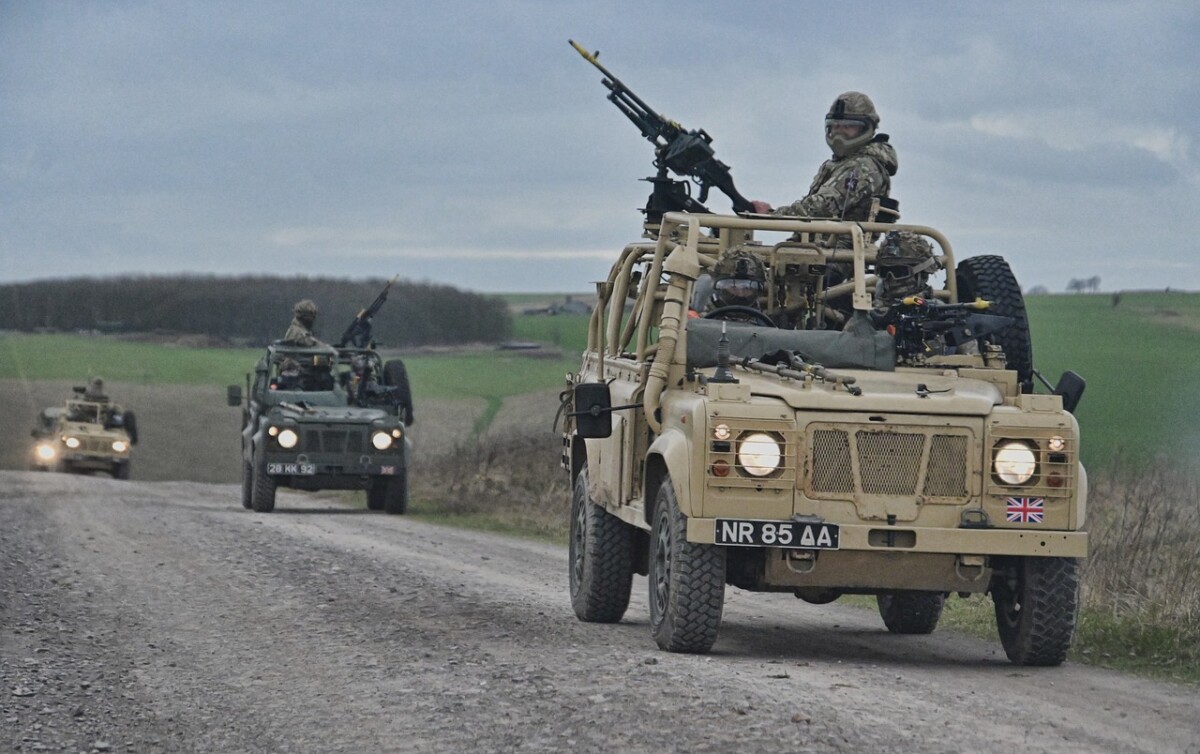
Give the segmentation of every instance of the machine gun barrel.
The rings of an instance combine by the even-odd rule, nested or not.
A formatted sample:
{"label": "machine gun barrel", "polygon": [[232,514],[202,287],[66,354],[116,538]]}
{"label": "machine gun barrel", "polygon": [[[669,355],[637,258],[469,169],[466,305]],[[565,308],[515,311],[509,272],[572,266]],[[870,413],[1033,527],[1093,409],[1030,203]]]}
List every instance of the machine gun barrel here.
{"label": "machine gun barrel", "polygon": [[668,138],[667,134],[672,131],[683,131],[682,127],[674,121],[670,121],[655,111],[598,61],[598,53],[591,53],[574,40],[568,40],[572,47],[584,58],[604,74],[603,85],[611,91],[607,98],[637,126],[645,138],[655,141],[660,138]]}
{"label": "machine gun barrel", "polygon": [[[581,56],[604,74],[603,84],[609,91],[608,99],[628,118],[655,147],[655,165],[660,175],[649,180],[655,183],[655,191],[646,210],[648,218],[668,211],[709,212],[704,206],[710,188],[716,187],[730,199],[736,212],[752,211],[753,204],[737,191],[728,166],[715,158],[711,137],[704,129],[690,130],[655,111],[598,61],[598,52],[592,54],[574,40],[567,40]],[[699,186],[698,201],[694,200],[683,190],[686,186],[668,180],[665,173],[668,169],[679,175],[691,177]]]}
{"label": "machine gun barrel", "polygon": [[359,311],[344,332],[335,347],[342,348],[349,344],[357,348],[367,348],[371,338],[371,324],[373,318],[386,301],[390,289],[398,277],[398,274],[386,283],[383,289],[369,306]]}

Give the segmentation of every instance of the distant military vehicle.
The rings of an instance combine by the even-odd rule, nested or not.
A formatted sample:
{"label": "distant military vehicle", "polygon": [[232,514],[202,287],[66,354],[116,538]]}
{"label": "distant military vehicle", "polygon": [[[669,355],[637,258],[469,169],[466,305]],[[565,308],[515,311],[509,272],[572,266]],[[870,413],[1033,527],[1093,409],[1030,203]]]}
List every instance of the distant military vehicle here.
{"label": "distant military vehicle", "polygon": [[[956,262],[949,240],[931,227],[887,223],[711,214],[661,170],[647,206],[643,240],[624,247],[600,289],[580,370],[567,378],[562,462],[572,484],[569,568],[570,597],[579,620],[618,622],[628,607],[633,573],[648,574],[650,631],[661,649],[706,653],[717,639],[727,583],[748,591],[788,592],[817,605],[850,594],[873,595],[889,632],[924,635],[936,629],[947,596],[991,593],[1001,642],[1011,662],[1024,665],[1059,665],[1072,643],[1079,600],[1079,561],[1087,555],[1087,477],[1079,458],[1080,432],[1073,414],[1085,383],[1070,371],[1047,393],[1035,394],[1032,348],[1021,290],[1003,258],[983,255]],[[732,185],[700,132],[688,132],[655,114],[605,71],[613,101],[655,141],[661,169],[679,139],[700,157],[676,172],[724,190]]]}
{"label": "distant military vehicle", "polygon": [[111,401],[99,392],[89,392],[89,387],[75,386],[73,397],[62,406],[46,408],[40,412],[31,434],[34,439],[29,465],[36,470],[85,473],[95,471],[109,472],[114,479],[129,479],[131,471],[131,452],[138,439],[135,413]]}
{"label": "distant military vehicle", "polygon": [[413,404],[406,368],[400,359],[384,362],[370,341],[370,320],[386,296],[386,288],[380,299],[359,314],[337,346],[297,347],[278,343],[270,345],[247,380],[246,396],[239,385],[228,386],[228,405],[243,407],[242,450],[242,506],[260,512],[272,512],[278,486],[304,490],[338,489],[366,490],[368,508],[403,515],[408,505],[407,469],[410,444],[406,429],[413,423]]}

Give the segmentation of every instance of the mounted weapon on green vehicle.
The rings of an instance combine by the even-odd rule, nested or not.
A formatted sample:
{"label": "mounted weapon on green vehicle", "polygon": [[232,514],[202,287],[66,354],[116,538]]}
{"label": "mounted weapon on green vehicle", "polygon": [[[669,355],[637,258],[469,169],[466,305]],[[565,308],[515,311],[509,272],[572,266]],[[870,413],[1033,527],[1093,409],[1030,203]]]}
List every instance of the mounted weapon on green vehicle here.
{"label": "mounted weapon on green vehicle", "polygon": [[390,289],[398,277],[398,274],[386,283],[383,289],[369,306],[359,311],[342,335],[335,347],[340,348],[350,347],[359,348],[367,348],[372,347],[371,332],[372,320],[386,301]]}

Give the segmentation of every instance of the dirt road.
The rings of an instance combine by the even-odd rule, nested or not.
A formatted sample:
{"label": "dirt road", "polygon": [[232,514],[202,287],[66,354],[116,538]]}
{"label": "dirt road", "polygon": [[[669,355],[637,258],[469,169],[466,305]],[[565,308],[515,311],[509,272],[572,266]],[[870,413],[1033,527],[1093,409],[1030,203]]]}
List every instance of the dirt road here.
{"label": "dirt road", "polygon": [[243,512],[236,486],[178,482],[148,483],[26,472],[0,472],[0,748],[16,751],[479,751],[1200,752],[1200,689],[1160,684],[1092,668],[1022,669],[1008,665],[998,645],[942,632],[928,637],[891,637],[873,613],[835,605],[815,607],[785,595],[753,595],[729,589],[723,632],[709,657],[670,655],[655,649],[646,626],[645,580],[639,578],[626,622],[611,627],[576,622],[566,594],[566,554],[562,548],[350,509],[318,497],[282,492],[276,514]]}

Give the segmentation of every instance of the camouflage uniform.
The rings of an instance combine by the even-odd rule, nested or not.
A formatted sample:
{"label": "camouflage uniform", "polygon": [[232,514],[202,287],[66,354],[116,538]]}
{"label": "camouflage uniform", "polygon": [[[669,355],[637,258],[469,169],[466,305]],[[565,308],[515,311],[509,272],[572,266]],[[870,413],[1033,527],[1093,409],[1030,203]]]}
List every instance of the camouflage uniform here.
{"label": "camouflage uniform", "polygon": [[86,389],[82,395],[85,400],[101,403],[107,403],[109,399],[104,391],[104,380],[100,377],[92,377],[89,381]]}
{"label": "camouflage uniform", "polygon": [[323,342],[316,338],[310,329],[302,324],[299,319],[294,318],[291,323],[282,340],[282,344],[287,345],[303,347],[313,347],[325,345]]}
{"label": "camouflage uniform", "polygon": [[[852,221],[868,220],[873,198],[890,196],[890,178],[896,173],[898,166],[896,151],[888,142],[887,134],[875,134],[879,119],[869,98],[859,92],[845,92],[837,98],[826,117],[827,139],[835,155],[821,165],[805,198],[773,210],[773,215],[844,219]],[[864,126],[863,134],[853,139],[840,141],[828,133],[828,124],[835,121],[852,121]]]}
{"label": "camouflage uniform", "polygon": [[294,317],[289,327],[281,341],[281,344],[302,347],[314,347],[327,345],[316,338],[311,329],[317,313],[317,306],[310,300],[305,299],[297,303],[294,307]]}

